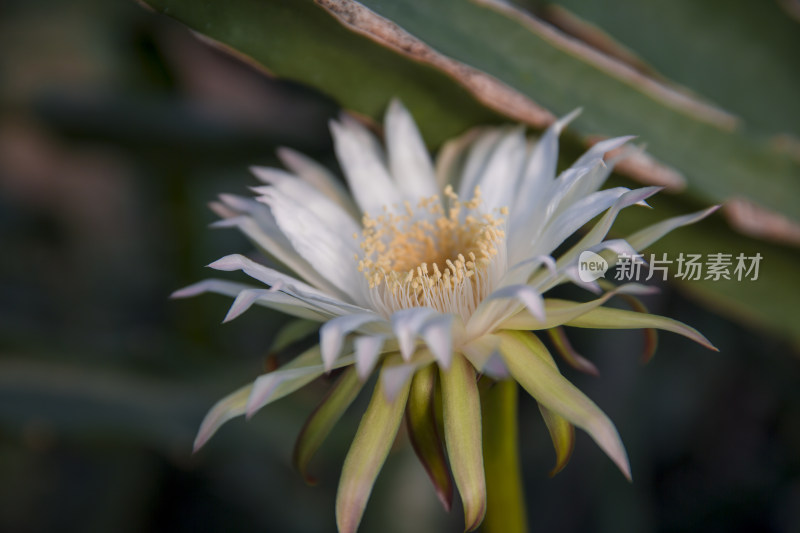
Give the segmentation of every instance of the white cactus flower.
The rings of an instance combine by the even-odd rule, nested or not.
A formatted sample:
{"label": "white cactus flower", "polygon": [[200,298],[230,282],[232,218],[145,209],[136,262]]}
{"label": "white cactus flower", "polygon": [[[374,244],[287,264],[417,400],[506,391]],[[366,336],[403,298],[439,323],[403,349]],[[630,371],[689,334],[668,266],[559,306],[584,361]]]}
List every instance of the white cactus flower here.
{"label": "white cactus flower", "polygon": [[[209,265],[219,271],[241,270],[264,286],[209,279],[176,292],[178,298],[211,291],[236,298],[225,320],[233,319],[255,304],[321,323],[319,345],[218,402],[204,420],[195,444],[199,449],[224,422],[238,415],[249,415],[333,369],[347,367],[324,404],[312,416],[299,439],[295,458],[301,470],[376,367],[381,367],[375,390],[346,460],[337,496],[337,522],[342,533],[356,531],[375,479],[387,455],[405,412],[412,441],[446,508],[452,497],[448,466],[463,501],[467,529],[475,529],[483,519],[486,498],[481,443],[481,416],[477,376],[515,380],[537,400],[556,446],[558,470],[568,461],[575,425],[585,430],[629,479],[628,458],[613,422],[588,398],[563,377],[535,331],[552,330],[555,346],[564,347],[560,325],[605,328],[656,328],[674,331],[713,348],[699,332],[671,319],[601,306],[614,294],[646,293],[646,287],[630,283],[604,292],[596,282],[582,282],[577,275],[578,255],[587,249],[603,255],[612,263],[618,253],[634,253],[677,227],[700,220],[715,209],[666,220],[623,239],[605,239],[620,209],[643,202],[659,190],[655,186],[632,190],[622,187],[600,190],[614,165],[603,154],[622,146],[630,137],[614,138],[595,144],[569,168],[557,175],[558,136],[576,112],[556,122],[536,141],[528,141],[522,128],[483,128],[444,144],[434,166],[410,113],[395,100],[386,113],[384,142],[347,115],[330,125],[347,188],[321,164],[286,148],[278,152],[289,171],[271,168],[251,169],[262,183],[255,199],[225,195],[214,206],[223,226],[236,226],[279,267],[271,268],[240,255],[229,255]],[[544,298],[553,286],[572,281],[599,294],[584,303]],[[559,258],[552,254],[569,237],[601,213],[598,222]],[[432,412],[434,390],[441,389],[445,435],[440,438]],[[592,365],[567,349],[559,350],[575,367],[592,369]]]}

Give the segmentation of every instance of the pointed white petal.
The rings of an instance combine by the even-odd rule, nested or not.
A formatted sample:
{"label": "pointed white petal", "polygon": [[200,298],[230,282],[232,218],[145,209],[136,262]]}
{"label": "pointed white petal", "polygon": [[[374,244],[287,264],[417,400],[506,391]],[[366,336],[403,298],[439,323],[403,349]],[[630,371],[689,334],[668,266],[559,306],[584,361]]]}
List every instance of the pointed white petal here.
{"label": "pointed white petal", "polygon": [[178,299],[192,297],[209,292],[229,296],[235,298],[241,291],[256,288],[250,285],[226,280],[211,278],[193,284],[175,291],[170,296],[170,298]]}
{"label": "pointed white petal", "polygon": [[671,218],[652,225],[637,232],[625,239],[635,250],[640,250],[655,242],[668,233],[680,227],[700,221],[716,211],[721,206],[717,205],[698,212]]}
{"label": "pointed white petal", "polygon": [[262,253],[272,257],[312,285],[325,291],[343,297],[336,287],[314,270],[308,262],[300,256],[278,226],[268,207],[262,203],[250,198],[245,198],[234,195],[224,194],[219,196],[225,206],[239,212],[243,216],[238,216],[221,221],[212,226],[220,226],[236,227],[245,234]]}
{"label": "pointed white petal", "polygon": [[400,310],[394,313],[391,318],[392,328],[397,339],[403,359],[409,361],[415,350],[416,342],[417,337],[422,329],[430,319],[438,315],[438,313],[432,309],[424,307],[419,307]]}
{"label": "pointed white petal", "polygon": [[618,187],[593,193],[577,201],[548,223],[547,228],[537,240],[533,247],[533,254],[549,254],[554,250],[566,239],[592,219],[610,207],[624,194],[630,190],[624,187]]}
{"label": "pointed white petal", "polygon": [[343,116],[342,122],[331,122],[330,126],[334,141],[334,147],[354,198],[363,212],[372,215],[379,214],[385,206],[389,207],[400,202],[401,197],[386,168],[382,149],[372,134],[352,119]]}
{"label": "pointed white petal", "polygon": [[604,154],[618,148],[627,142],[635,138],[635,136],[622,136],[608,139],[596,143],[587,150],[572,166],[577,167],[587,165],[593,166],[595,160],[603,157]]}
{"label": "pointed white petal", "polygon": [[385,134],[391,175],[404,198],[414,204],[421,198],[427,198],[438,194],[435,181],[433,166],[422,138],[412,117],[405,107],[395,98],[390,104],[386,114],[385,123]]}
{"label": "pointed white petal", "polygon": [[[478,179],[476,185],[480,187],[482,195],[482,208],[489,212],[496,208],[509,207],[514,197],[524,164],[526,148],[526,142],[523,129],[519,127],[512,130],[499,142],[488,159],[485,166]],[[474,190],[463,190],[461,199],[468,200],[473,196]]]}
{"label": "pointed white petal", "polygon": [[300,255],[313,266],[315,270],[336,286],[353,302],[366,302],[365,291],[366,283],[362,274],[357,271],[355,258],[360,251],[355,239],[350,236],[344,236],[335,228],[331,228],[304,206],[273,190],[268,192],[263,198],[268,204],[279,226]]}
{"label": "pointed white petal", "polygon": [[270,289],[247,289],[241,291],[236,297],[223,321],[226,323],[238,317],[256,303],[296,316],[320,322],[331,318],[330,314],[296,298]]}
{"label": "pointed white petal", "polygon": [[[324,224],[335,230],[339,230],[340,234],[349,238],[355,233],[360,233],[361,227],[352,216],[339,205],[309,184],[284,171],[266,167],[250,167],[251,172],[263,181],[280,191],[293,201],[301,205],[310,212],[317,216]],[[271,188],[263,187],[254,189],[262,193]]]}
{"label": "pointed white petal", "polygon": [[492,153],[504,135],[508,132],[508,128],[499,128],[495,129],[489,129],[479,135],[470,148],[464,167],[457,190],[459,195],[463,199],[467,199],[471,198],[475,187],[478,183]]}
{"label": "pointed white petal", "polygon": [[433,357],[427,349],[420,349],[410,361],[406,361],[398,354],[388,356],[383,365],[381,370],[380,379],[387,401],[392,402],[397,396],[398,392],[403,390],[415,372],[419,369],[433,362]]}
{"label": "pointed white petal", "polygon": [[543,193],[554,179],[555,175],[558,156],[558,137],[563,130],[582,110],[576,109],[550,126],[536,144],[526,164],[523,176],[516,194],[515,203],[512,207],[512,216],[525,211],[530,206],[531,201]]}
{"label": "pointed white petal", "polygon": [[209,266],[218,270],[229,271],[241,270],[250,276],[270,286],[278,286],[280,291],[301,300],[334,316],[366,312],[370,312],[368,309],[344,302],[285,274],[276,271],[238,254],[232,254],[216,261]]}
{"label": "pointed white petal", "polygon": [[[249,419],[261,408],[293,392],[309,383],[326,372],[321,360],[321,356],[319,346],[315,346],[277,370],[263,375],[256,379],[246,405],[246,415]],[[352,355],[338,358],[332,368],[340,368],[351,364],[355,361]]]}
{"label": "pointed white petal", "polygon": [[248,384],[232,393],[220,400],[211,408],[202,421],[193,445],[193,451],[197,452],[224,423],[238,416],[245,414],[245,407],[253,386],[252,384]]}
{"label": "pointed white petal", "polygon": [[487,297],[487,300],[506,299],[513,299],[517,300],[524,305],[527,310],[534,316],[544,320],[545,316],[544,301],[540,293],[535,289],[528,285],[509,285],[501,288],[495,291]]}
{"label": "pointed white petal", "polygon": [[370,322],[382,321],[384,319],[377,314],[371,313],[358,314],[342,316],[326,322],[320,329],[320,345],[322,358],[326,371],[330,371],[339,355],[341,351],[345,337],[353,331]]}
{"label": "pointed white petal", "polygon": [[422,331],[422,337],[430,350],[441,367],[447,369],[452,361],[453,347],[453,335],[452,331],[453,323],[453,315],[440,315],[428,321]]}
{"label": "pointed white petal", "polygon": [[277,149],[277,154],[285,166],[302,179],[310,184],[340,206],[353,217],[358,218],[360,213],[351,196],[343,184],[324,166],[303,154],[289,148],[284,147]]}
{"label": "pointed white petal", "polygon": [[459,190],[459,185],[463,167],[465,166],[468,153],[468,148],[474,143],[476,139],[484,135],[489,128],[473,128],[457,138],[447,141],[440,149],[436,159],[435,169],[437,190],[443,190],[449,183],[455,190]]}
{"label": "pointed white petal", "polygon": [[381,335],[364,335],[356,338],[354,342],[355,350],[355,363],[357,372],[359,377],[362,381],[367,379],[373,370],[384,345],[385,337]]}

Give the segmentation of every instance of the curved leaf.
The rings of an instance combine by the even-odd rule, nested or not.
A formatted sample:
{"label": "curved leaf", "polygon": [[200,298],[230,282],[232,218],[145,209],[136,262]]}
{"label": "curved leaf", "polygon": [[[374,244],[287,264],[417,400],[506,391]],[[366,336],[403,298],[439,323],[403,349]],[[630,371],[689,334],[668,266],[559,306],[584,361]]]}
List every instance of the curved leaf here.
{"label": "curved leaf", "polygon": [[357,396],[364,383],[359,379],[354,366],[349,366],[329,390],[320,404],[310,416],[301,431],[296,442],[293,455],[293,464],[303,476],[307,483],[316,485],[316,480],[308,474],[307,468],[313,456],[338,421]]}
{"label": "curved leaf", "polygon": [[511,331],[498,333],[501,353],[512,375],[538,402],[587,432],[620,469],[627,479],[631,479],[630,468],[626,452],[615,426],[597,406],[578,389],[563,377],[551,364],[551,359],[545,347],[533,334]]}
{"label": "curved leaf", "polygon": [[419,371],[413,376],[406,413],[406,421],[409,437],[416,454],[434,485],[438,496],[446,511],[450,510],[452,504],[453,486],[448,465],[436,419],[434,398],[435,394],[436,372],[436,365],[430,364]]}
{"label": "curved leaf", "polygon": [[370,402],[361,420],[357,432],[346,457],[337,493],[336,506],[337,525],[340,533],[354,533],[357,529],[376,478],[387,456],[396,435],[404,413],[410,385],[410,381],[406,383],[391,402],[387,400],[383,387],[383,380],[378,379]]}
{"label": "curved leaf", "polygon": [[443,414],[446,446],[454,479],[462,500],[465,516],[465,530],[470,531],[478,527],[482,521],[486,510],[486,492],[482,448],[480,399],[474,369],[462,354],[454,354],[450,369],[446,371],[440,368],[442,391]]}

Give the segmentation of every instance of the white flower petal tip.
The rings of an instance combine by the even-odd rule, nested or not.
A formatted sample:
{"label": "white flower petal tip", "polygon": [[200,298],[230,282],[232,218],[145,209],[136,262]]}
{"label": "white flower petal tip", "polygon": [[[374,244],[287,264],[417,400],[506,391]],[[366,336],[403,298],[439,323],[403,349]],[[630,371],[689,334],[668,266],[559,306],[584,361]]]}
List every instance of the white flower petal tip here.
{"label": "white flower petal tip", "polygon": [[544,321],[545,317],[544,301],[540,293],[535,289],[528,285],[509,285],[501,288],[492,293],[486,300],[505,299],[514,299],[522,303],[531,314],[539,320]]}
{"label": "white flower petal tip", "polygon": [[396,399],[400,391],[404,390],[404,386],[408,383],[417,368],[417,365],[409,363],[398,365],[384,368],[380,375],[386,400],[391,404]]}
{"label": "white flower petal tip", "polygon": [[410,360],[416,349],[416,343],[417,337],[428,321],[439,313],[432,309],[423,307],[417,307],[415,308],[403,309],[396,312],[392,315],[391,320],[392,328],[397,339],[402,358],[406,361]]}
{"label": "white flower petal tip", "polygon": [[192,297],[206,292],[204,286],[204,282],[199,282],[177,290],[170,294],[169,297],[171,299],[180,299]]}
{"label": "white flower petal tip", "polygon": [[428,322],[422,331],[422,336],[431,352],[441,368],[448,369],[452,361],[453,349],[452,331],[453,319],[453,315],[442,315]]}
{"label": "white flower petal tip", "polygon": [[222,322],[223,323],[229,322],[241,315],[253,305],[257,299],[268,291],[265,289],[252,289],[248,290],[243,290],[235,299],[228,312]]}
{"label": "white flower petal tip", "polygon": [[355,352],[355,363],[358,376],[361,381],[365,381],[370,375],[374,369],[377,362],[385,341],[385,337],[380,335],[373,336],[358,336],[354,342]]}
{"label": "white flower petal tip", "polygon": [[496,380],[510,379],[511,375],[499,352],[493,352],[481,370],[482,373]]}
{"label": "white flower petal tip", "polygon": [[578,107],[563,117],[562,117],[555,122],[553,126],[557,134],[559,134],[572,122],[579,116],[583,113],[583,107]]}
{"label": "white flower petal tip", "polygon": [[345,337],[350,333],[368,323],[382,320],[377,315],[365,313],[341,316],[326,322],[320,329],[320,345],[322,361],[326,372],[330,372],[341,352]]}

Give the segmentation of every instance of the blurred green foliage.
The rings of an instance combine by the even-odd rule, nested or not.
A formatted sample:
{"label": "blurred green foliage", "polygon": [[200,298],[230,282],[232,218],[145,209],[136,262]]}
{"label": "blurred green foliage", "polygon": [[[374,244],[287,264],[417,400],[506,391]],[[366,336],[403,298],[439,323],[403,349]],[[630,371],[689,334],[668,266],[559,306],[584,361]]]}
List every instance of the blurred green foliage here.
{"label": "blurred green foliage", "polygon": [[[237,232],[206,228],[214,219],[205,204],[221,192],[247,193],[249,164],[275,164],[274,148],[286,144],[333,164],[327,122],[343,103],[376,117],[396,90],[420,116],[433,144],[476,123],[503,120],[437,70],[417,64],[350,32],[310,3],[299,2],[300,21],[285,2],[258,3],[283,25],[268,51],[286,75],[311,86],[275,80],[196,40],[183,26],[132,4],[94,0],[26,2],[11,0],[0,5],[0,242],[4,251],[0,271],[0,531],[332,531],[334,495],[339,469],[367,398],[359,396],[309,468],[322,483],[312,490],[291,467],[292,444],[304,421],[332,381],[327,378],[266,409],[249,422],[231,421],[198,455],[191,455],[191,443],[201,418],[214,401],[262,372],[286,318],[259,308],[226,325],[219,325],[229,302],[216,297],[170,302],[171,291],[207,276],[202,266],[227,253],[251,251]],[[573,460],[555,479],[546,478],[553,461],[549,439],[532,402],[521,402],[521,442],[529,516],[540,531],[792,531],[800,528],[800,363],[786,337],[797,339],[797,248],[742,237],[720,219],[674,233],[662,246],[664,251],[761,251],[765,256],[761,283],[670,286],[647,302],[653,312],[677,318],[699,328],[722,350],[714,355],[680,338],[663,333],[655,360],[645,368],[635,364],[642,340],[637,332],[569,332],[576,347],[599,366],[601,379],[564,372],[614,419],[629,450],[635,481],[630,486],[584,435],[579,435]],[[744,158],[779,133],[797,134],[797,24],[771,2],[614,2],[604,9],[592,2],[564,1],[559,3],[612,35],[658,72],[741,116],[746,149],[719,148],[716,158]],[[458,531],[460,510],[447,517],[405,440],[401,438],[380,477],[362,528],[366,531]],[[367,2],[454,56],[487,69],[504,67],[494,48],[470,50],[448,40],[482,4],[444,2],[441,11],[426,11],[423,2],[396,3]],[[553,85],[547,99],[535,81],[523,79],[517,88],[559,113],[583,104],[588,112],[577,134],[643,133],[654,152],[667,159],[683,135],[647,124],[647,114],[604,127],[619,104],[597,98],[598,109]],[[795,210],[797,172],[790,169],[777,196],[750,174],[726,183],[726,172],[699,186],[706,166],[687,172],[689,194],[656,199],[652,215],[661,218],[749,188]],[[222,2],[204,2],[219,13],[201,32],[232,26]],[[359,74],[336,85],[330,80],[344,66]],[[566,154],[578,153],[582,138],[567,139]],[[683,291],[711,304],[704,309],[683,298]],[[621,233],[643,222],[621,217]],[[520,61],[531,52],[522,43],[514,51]],[[289,358],[302,346],[294,344],[280,355]]]}

